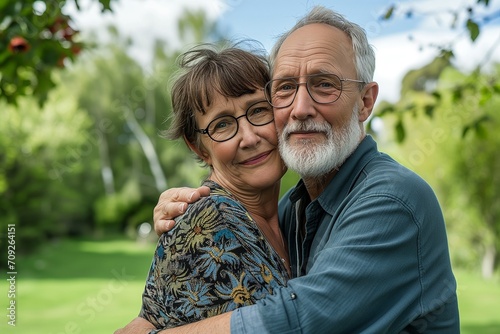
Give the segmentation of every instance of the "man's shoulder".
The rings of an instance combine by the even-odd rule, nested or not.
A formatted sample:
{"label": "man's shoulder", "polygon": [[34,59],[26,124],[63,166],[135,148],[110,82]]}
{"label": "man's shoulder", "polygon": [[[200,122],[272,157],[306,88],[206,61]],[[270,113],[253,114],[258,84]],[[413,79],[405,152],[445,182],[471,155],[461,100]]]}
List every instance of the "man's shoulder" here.
{"label": "man's shoulder", "polygon": [[386,154],[381,153],[379,157],[370,161],[365,167],[362,172],[362,177],[359,178],[357,186],[360,190],[358,195],[361,197],[377,195],[378,196],[383,195],[397,199],[407,203],[414,203],[415,201],[436,203],[437,201],[434,191],[428,183],[428,182],[415,172],[396,161]]}
{"label": "man's shoulder", "polygon": [[414,185],[427,185],[427,182],[415,172],[407,167],[396,161],[387,154],[381,153],[377,158],[373,159],[364,167],[363,172],[366,176],[366,179],[372,181],[382,183],[385,181],[389,184]]}

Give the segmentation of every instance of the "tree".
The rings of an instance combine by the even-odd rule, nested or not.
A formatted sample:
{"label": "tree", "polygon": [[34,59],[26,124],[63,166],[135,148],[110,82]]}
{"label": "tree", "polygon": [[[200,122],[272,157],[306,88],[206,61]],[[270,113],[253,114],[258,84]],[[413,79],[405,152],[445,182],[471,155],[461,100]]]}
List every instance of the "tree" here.
{"label": "tree", "polygon": [[[468,234],[467,238],[471,249],[477,249],[482,258],[482,272],[485,277],[491,276],[496,264],[496,257],[499,251],[500,227],[497,200],[493,190],[500,186],[495,176],[498,169],[498,160],[494,153],[498,144],[498,117],[491,111],[499,108],[500,86],[498,80],[498,66],[493,73],[486,73],[483,68],[483,64],[488,62],[495,48],[499,45],[498,41],[492,41],[490,50],[484,56],[484,61],[476,65],[475,70],[468,74],[464,74],[452,68],[454,53],[454,42],[458,39],[453,39],[446,43],[438,45],[422,44],[420,48],[431,47],[437,50],[437,57],[433,62],[421,69],[408,73],[403,80],[400,101],[394,104],[385,102],[381,103],[376,111],[375,116],[368,124],[369,131],[373,131],[372,127],[374,119],[381,118],[389,120],[393,127],[396,141],[410,152],[410,159],[424,161],[432,166],[432,161],[439,161],[450,168],[437,183],[444,193],[450,207],[447,211],[450,221],[461,221],[461,225],[467,225]],[[404,10],[402,4],[394,4],[389,7],[380,20],[389,20],[401,15],[410,20],[417,16],[441,16],[447,13],[449,27],[460,35],[465,33],[474,44],[485,26],[500,17],[500,11],[488,12],[490,0],[477,0],[474,4],[449,8],[446,13],[440,12],[421,13],[409,6]],[[415,119],[428,118],[426,138],[419,141],[420,145],[408,150],[408,134],[415,132]],[[437,150],[438,138],[447,137],[446,144],[447,150],[439,150],[439,155],[428,154],[430,149]],[[439,166],[434,166],[435,171],[444,169]],[[446,131],[451,126],[455,129]],[[410,121],[412,126],[407,126]]]}
{"label": "tree", "polygon": [[[121,39],[115,28],[110,27],[115,42],[105,47],[106,51],[95,53],[75,70],[75,81],[79,87],[75,90],[78,100],[78,105],[89,114],[94,121],[95,132],[100,134],[99,146],[103,183],[108,191],[98,198],[95,207],[97,225],[115,225],[120,221],[122,228],[134,227],[145,220],[149,220],[154,205],[160,192],[170,186],[198,185],[206,171],[197,166],[188,149],[183,144],[166,141],[159,137],[159,133],[168,126],[168,118],[171,108],[168,84],[176,70],[176,60],[179,54],[178,50],[166,50],[164,42],[158,41],[153,52],[152,66],[154,70],[150,73],[127,54],[127,49],[133,41]],[[196,44],[218,36],[216,25],[208,20],[203,12],[193,12],[186,11],[179,20],[180,32],[186,44]],[[105,131],[100,130],[103,124],[108,124]]]}
{"label": "tree", "polygon": [[[500,120],[496,112],[500,107],[500,84],[497,79],[500,69],[498,65],[493,73],[487,74],[476,71],[468,74],[462,73],[451,65],[439,66],[440,60],[435,60],[421,69],[409,72],[403,81],[407,83],[404,96],[397,104],[382,106],[382,110],[392,108],[392,112],[384,117],[384,124],[390,127],[398,128],[399,123],[411,124],[405,132],[404,140],[395,145],[388,133],[380,134],[385,147],[393,151],[401,162],[425,177],[436,190],[443,207],[450,236],[450,244],[453,260],[456,265],[477,267],[477,263],[481,263],[481,269],[484,277],[491,277],[495,269],[500,248],[500,205],[497,191],[500,187],[500,179],[497,175],[500,167],[500,159],[497,153],[500,142]],[[434,87],[431,93],[420,89],[414,81],[427,76],[433,72]],[[396,137],[401,135],[395,130],[392,135]],[[439,100],[432,108],[427,107]]]}
{"label": "tree", "polygon": [[[78,55],[85,44],[78,40],[78,32],[70,16],[61,12],[67,0],[52,0],[44,1],[30,0],[18,1],[0,0],[0,67],[2,71],[0,78],[0,101],[3,100],[9,104],[16,104],[19,97],[32,95],[36,97],[40,104],[46,101],[49,92],[55,85],[52,74],[53,70],[64,67],[66,61],[72,61]],[[103,12],[111,10],[110,4],[112,0],[99,0]],[[78,8],[78,0],[74,0]]]}
{"label": "tree", "polygon": [[[437,21],[442,22],[456,32],[457,37],[463,34],[467,34],[471,41],[475,42],[481,33],[481,29],[496,19],[500,18],[500,11],[490,13],[486,12],[490,4],[490,0],[476,0],[475,4],[456,6],[445,11],[425,12],[419,11],[417,5],[404,6],[404,3],[392,4],[386,9],[380,20],[391,20],[403,17],[409,20],[419,17],[428,16],[435,17]],[[433,63],[428,65],[425,71],[419,70],[419,78],[412,74],[408,74],[403,82],[401,96],[403,100],[406,90],[410,87],[407,82],[410,81],[413,89],[427,92],[436,98],[428,100],[424,110],[427,115],[432,116],[442,101],[439,92],[435,90],[433,83],[443,68],[452,62],[454,57],[454,44],[459,38],[454,38],[443,44],[421,44],[419,48],[435,48],[437,57]],[[397,134],[396,139],[400,142],[404,142],[406,126],[401,120],[394,125],[394,130]],[[499,45],[498,41],[492,41],[490,51],[486,53],[483,61],[477,65],[475,71],[481,72],[483,66],[489,59],[494,49]],[[391,104],[385,104],[377,112],[377,117],[384,117],[397,111]],[[456,85],[451,88],[457,98],[464,96],[464,91],[470,87]],[[482,99],[490,99],[500,92],[482,95]],[[415,112],[412,105],[405,105],[405,112]],[[473,122],[483,119],[486,115],[479,115]],[[470,124],[464,124],[463,130],[471,126]]]}
{"label": "tree", "polygon": [[19,99],[17,108],[0,101],[2,113],[2,122],[0,122],[0,213],[2,230],[6,231],[6,224],[15,224],[19,252],[28,252],[34,249],[42,240],[80,233],[86,231],[92,200],[101,189],[95,186],[92,177],[96,170],[91,162],[91,143],[86,131],[91,122],[86,114],[77,108],[76,104],[63,85],[60,90],[54,90],[52,95],[48,98],[45,109],[41,109],[34,100],[24,97]]}
{"label": "tree", "polygon": [[475,72],[465,77],[460,99],[464,104],[460,105],[453,101],[455,92],[450,93],[452,103],[450,107],[466,107],[459,111],[467,114],[468,119],[463,126],[462,140],[456,142],[452,169],[457,181],[462,187],[463,194],[468,204],[474,208],[480,222],[480,229],[479,240],[481,240],[482,262],[481,269],[484,277],[492,278],[497,262],[497,255],[500,250],[500,204],[498,196],[498,189],[500,189],[500,158],[498,154],[498,147],[500,147],[500,119],[497,114],[500,107],[500,84],[497,80],[500,70],[497,64],[495,72],[488,75],[482,75]]}
{"label": "tree", "polygon": [[[169,85],[179,51],[166,49],[165,44],[159,40],[153,53],[153,70],[149,72],[127,54],[128,41],[122,41],[116,31],[115,42],[103,48],[95,48],[80,56],[73,66],[64,70],[55,67],[50,71],[54,87],[46,92],[45,102],[39,106],[37,96],[31,94],[17,95],[15,102],[0,99],[2,118],[0,125],[0,225],[14,224],[18,227],[16,236],[23,251],[31,251],[44,240],[62,237],[103,232],[132,231],[141,223],[151,220],[153,208],[167,181],[169,186],[197,186],[207,172],[196,163],[184,143],[163,140],[159,133],[168,126],[168,118],[171,108]],[[210,34],[210,22],[196,21],[193,33],[186,36],[207,39]],[[5,238],[0,238],[0,248],[6,248]],[[188,18],[195,19],[199,13]],[[190,31],[186,22],[185,31]]]}

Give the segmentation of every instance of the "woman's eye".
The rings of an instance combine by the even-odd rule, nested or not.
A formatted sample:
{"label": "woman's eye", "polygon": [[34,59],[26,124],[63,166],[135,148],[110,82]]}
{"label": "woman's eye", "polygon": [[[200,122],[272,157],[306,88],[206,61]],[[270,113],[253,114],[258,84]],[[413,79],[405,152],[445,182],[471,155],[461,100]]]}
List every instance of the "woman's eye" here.
{"label": "woman's eye", "polygon": [[270,113],[272,114],[273,112],[271,105],[266,101],[263,101],[256,104],[250,108],[247,112],[247,116],[248,118],[264,116]]}
{"label": "woman's eye", "polygon": [[214,121],[211,127],[212,134],[214,132],[220,131],[224,131],[234,125],[234,119],[230,118],[223,118],[219,120]]}
{"label": "woman's eye", "polygon": [[218,122],[215,126],[216,129],[219,129],[227,127],[227,123],[225,122]]}

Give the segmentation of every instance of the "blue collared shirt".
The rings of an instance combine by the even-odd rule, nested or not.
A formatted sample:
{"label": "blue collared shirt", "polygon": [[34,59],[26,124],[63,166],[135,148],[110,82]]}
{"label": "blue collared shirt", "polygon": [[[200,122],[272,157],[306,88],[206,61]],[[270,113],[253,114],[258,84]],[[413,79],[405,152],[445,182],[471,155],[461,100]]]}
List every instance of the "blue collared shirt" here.
{"label": "blue collared shirt", "polygon": [[288,242],[294,277],[287,285],[254,305],[234,311],[231,320],[231,333],[459,333],[459,319],[455,279],[451,268],[444,220],[436,196],[427,183],[418,176],[378,150],[374,140],[368,135],[343,165],[321,195],[311,202],[302,181],[280,201],[280,221]]}

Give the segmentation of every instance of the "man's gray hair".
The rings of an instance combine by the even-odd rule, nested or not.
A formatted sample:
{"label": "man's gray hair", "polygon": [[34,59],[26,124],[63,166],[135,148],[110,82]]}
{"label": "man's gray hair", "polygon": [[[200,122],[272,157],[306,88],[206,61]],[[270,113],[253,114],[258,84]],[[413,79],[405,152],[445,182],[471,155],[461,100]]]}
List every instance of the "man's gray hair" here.
{"label": "man's gray hair", "polygon": [[321,6],[316,6],[307,14],[301,19],[288,31],[280,35],[271,52],[270,57],[271,68],[274,68],[276,57],[285,39],[296,30],[302,27],[310,24],[319,23],[330,25],[344,32],[350,37],[355,55],[354,61],[358,77],[357,79],[367,82],[372,82],[375,69],[375,53],[368,41],[365,30],[357,24],[349,21],[342,15],[334,11]]}

